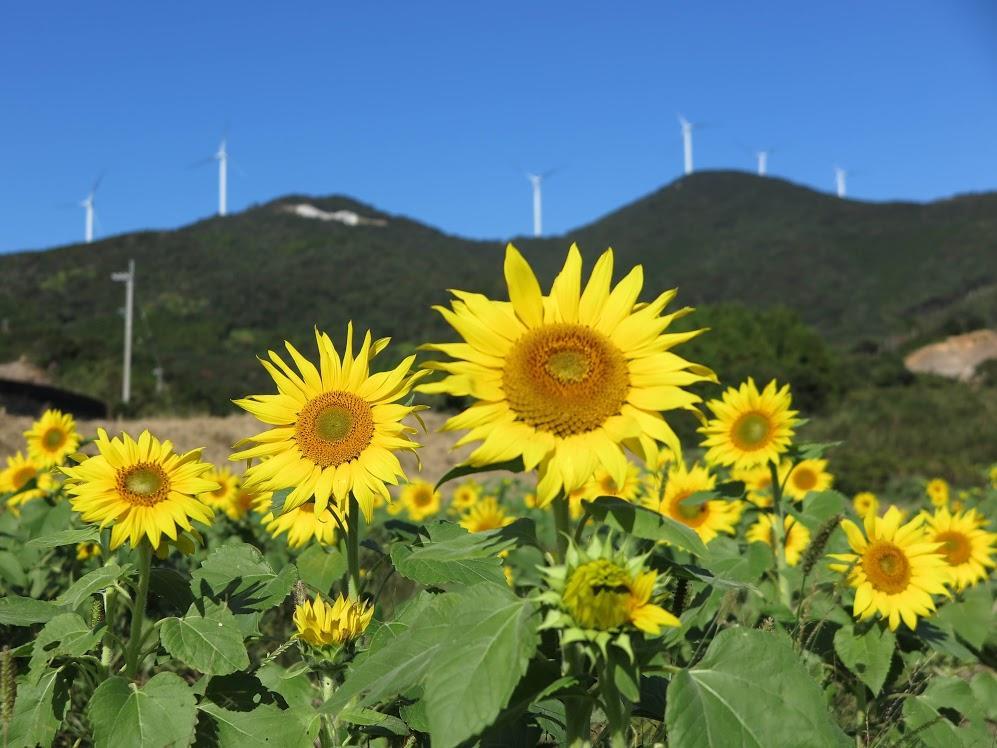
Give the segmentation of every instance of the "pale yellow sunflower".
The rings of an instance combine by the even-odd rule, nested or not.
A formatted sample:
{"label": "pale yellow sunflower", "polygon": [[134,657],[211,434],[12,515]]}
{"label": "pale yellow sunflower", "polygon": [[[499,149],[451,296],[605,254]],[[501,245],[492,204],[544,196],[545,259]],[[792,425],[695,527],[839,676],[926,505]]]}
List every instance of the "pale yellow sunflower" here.
{"label": "pale yellow sunflower", "polygon": [[484,497],[473,506],[465,512],[459,524],[470,532],[481,532],[500,528],[508,525],[515,521],[514,517],[507,515],[502,507],[494,497]]}
{"label": "pale yellow sunflower", "polygon": [[604,469],[597,470],[591,480],[587,482],[583,488],[586,498],[594,499],[601,496],[610,496],[620,498],[631,502],[637,499],[642,489],[642,477],[640,469],[630,462],[627,469],[626,478],[622,484],[618,484],[612,475]]}
{"label": "pale yellow sunflower", "polygon": [[24,432],[29,457],[40,468],[46,468],[63,464],[68,456],[77,451],[82,437],[76,430],[74,418],[69,414],[64,414],[58,410],[46,410],[40,419],[34,423],[29,430]]}
{"label": "pale yellow sunflower", "polygon": [[746,468],[777,461],[788,448],[793,438],[797,412],[791,409],[791,397],[788,384],[779,389],[774,379],[760,393],[750,377],[737,388],[728,388],[719,400],[715,399],[707,403],[714,416],[700,431],[705,437],[702,445],[708,449],[705,459],[710,464]]}
{"label": "pale yellow sunflower", "polygon": [[863,519],[869,514],[878,514],[879,502],[876,494],[868,491],[856,493],[853,499],[853,508],[859,518]]}
{"label": "pale yellow sunflower", "polygon": [[981,529],[987,521],[973,509],[963,513],[951,513],[944,507],[939,509],[932,515],[927,515],[927,535],[930,540],[940,544],[939,551],[944,557],[951,577],[951,584],[959,592],[989,577],[989,569],[994,567],[993,548],[997,535]]}
{"label": "pale yellow sunflower", "polygon": [[936,478],[929,481],[926,486],[926,492],[930,499],[933,506],[937,508],[947,507],[950,499],[950,488],[948,483],[942,478]]}
{"label": "pale yellow sunflower", "polygon": [[474,505],[479,499],[481,495],[481,488],[475,481],[465,481],[455,488],[451,497],[451,506],[458,511],[462,511],[467,509]]}
{"label": "pale yellow sunflower", "polygon": [[238,477],[229,470],[224,468],[216,468],[205,474],[204,479],[215,483],[219,486],[214,490],[200,495],[199,499],[210,506],[215,510],[229,514],[238,491],[239,481]]}
{"label": "pale yellow sunflower", "polygon": [[713,372],[673,354],[670,349],[702,332],[664,333],[670,323],[689,309],[662,316],[661,312],[676,293],[668,290],[646,305],[637,304],[644,279],[640,265],[612,288],[613,251],[602,254],[583,290],[582,259],[577,247],[572,246],[548,296],[544,296],[530,266],[512,245],[507,246],[504,269],[511,301],[495,301],[479,294],[453,290],[452,310],[436,307],[466,342],[426,346],[455,360],[430,365],[448,374],[441,382],[419,385],[419,391],[474,397],[478,402],[446,423],[445,430],[469,429],[458,443],[482,442],[468,458],[469,465],[481,466],[521,458],[526,470],[539,469],[537,496],[542,507],[559,495],[579,488],[602,466],[620,485],[626,481],[627,461],[622,445],[636,453],[644,462],[655,459],[660,442],[680,452],[679,440],[660,412],[676,409],[693,409],[700,398],[682,388],[700,381],[716,381]]}
{"label": "pale yellow sunflower", "polygon": [[734,534],[743,510],[742,501],[708,500],[692,505],[683,501],[696,493],[710,491],[715,488],[716,478],[705,468],[696,464],[687,469],[683,463],[677,463],[669,470],[663,497],[659,500],[656,496],[647,497],[644,502],[647,507],[694,529],[704,543],[708,543],[720,533]]}
{"label": "pale yellow sunflower", "polygon": [[239,481],[233,498],[226,509],[226,512],[231,519],[236,520],[242,519],[251,512],[262,513],[269,512],[273,495],[273,491],[264,491],[246,487]]}
{"label": "pale yellow sunflower", "polygon": [[250,396],[234,402],[273,428],[247,439],[258,445],[232,454],[231,460],[269,457],[246,470],[242,480],[247,487],[273,491],[294,487],[283,503],[283,511],[289,511],[314,498],[318,512],[324,510],[333,496],[341,509],[346,509],[348,495],[354,495],[369,522],[377,495],[390,501],[386,484],[395,484],[404,473],[394,451],[413,451],[419,446],[407,436],[416,430],[402,421],[422,408],[400,404],[423,372],[410,373],[416,356],[407,357],[394,369],[370,374],[370,362],[388,345],[388,339],[373,341],[368,331],[358,352],[354,355],[353,326],[349,324],[342,358],[327,334],[315,331],[320,360],[319,369],[305,358],[288,342],[284,343],[299,372],[295,372],[278,354],[269,350],[270,361],[260,360],[277,385],[278,394]]}
{"label": "pale yellow sunflower", "polygon": [[818,492],[827,490],[832,486],[833,477],[827,470],[827,460],[821,459],[806,459],[794,465],[784,464],[780,472],[780,480],[784,483],[784,494],[797,501],[802,501],[811,492]]}
{"label": "pale yellow sunflower", "polygon": [[25,457],[20,451],[8,457],[6,468],[0,472],[0,494],[14,494],[7,498],[6,506],[15,516],[19,515],[21,507],[28,502],[42,498],[55,488],[56,482],[52,475],[29,457]]}
{"label": "pale yellow sunflower", "polygon": [[402,487],[401,496],[401,501],[413,521],[420,521],[439,512],[441,507],[441,496],[430,483],[418,479]]}
{"label": "pale yellow sunflower", "polygon": [[604,557],[583,563],[569,572],[561,597],[563,607],[581,628],[607,631],[630,625],[652,635],[658,635],[663,627],[677,627],[681,623],[673,614],[650,601],[658,575],[654,570],[635,572]]}
{"label": "pale yellow sunflower", "polygon": [[856,590],[852,614],[865,620],[877,614],[888,620],[889,627],[895,631],[901,620],[913,631],[916,627],[918,617],[928,617],[935,609],[932,594],[947,594],[945,584],[950,577],[944,556],[938,552],[939,544],[931,540],[925,532],[923,515],[916,517],[906,524],[901,524],[901,515],[895,507],[890,507],[882,518],[868,513],[864,520],[864,532],[849,519],[840,524],[847,537],[853,553],[829,555],[838,562],[830,565],[832,570],[848,574],[848,583]]}
{"label": "pale yellow sunflower", "polygon": [[[803,524],[799,523],[791,516],[787,515],[784,519],[784,531],[783,542],[785,559],[788,566],[795,566],[810,543],[810,531]],[[748,542],[762,542],[774,548],[773,530],[776,525],[774,514],[760,514],[757,520],[747,531],[745,537]]]}
{"label": "pale yellow sunflower", "polygon": [[767,508],[773,506],[772,487],[772,475],[768,464],[761,464],[749,468],[735,467],[732,471],[732,479],[745,483],[746,491],[746,498],[753,504],[761,508]]}
{"label": "pale yellow sunflower", "polygon": [[[314,539],[321,545],[332,545],[335,541],[335,533],[339,527],[332,512],[336,508],[333,503],[320,512],[316,512],[316,507],[313,502],[309,502],[275,517],[271,512],[263,518],[267,531],[275,538],[286,532],[288,544],[291,548],[300,548]],[[340,517],[341,522],[346,525],[345,518]]]}
{"label": "pale yellow sunflower", "polygon": [[132,547],[137,547],[146,536],[155,549],[165,538],[176,542],[180,530],[193,531],[192,521],[211,523],[212,509],[196,497],[216,488],[217,484],[203,478],[213,467],[200,460],[200,448],[177,456],[170,441],[161,442],[145,430],[136,442],[127,433],[111,439],[103,429],[98,429],[96,444],[99,453],[76,466],[59,468],[68,476],[67,485],[73,509],[81,514],[83,520],[103,528],[111,525],[110,548],[115,550],[127,539]]}
{"label": "pale yellow sunflower", "polygon": [[362,601],[350,599],[341,596],[333,602],[327,603],[320,597],[316,597],[314,601],[308,600],[296,607],[293,617],[297,638],[316,648],[338,647],[361,636],[371,622],[374,608]]}

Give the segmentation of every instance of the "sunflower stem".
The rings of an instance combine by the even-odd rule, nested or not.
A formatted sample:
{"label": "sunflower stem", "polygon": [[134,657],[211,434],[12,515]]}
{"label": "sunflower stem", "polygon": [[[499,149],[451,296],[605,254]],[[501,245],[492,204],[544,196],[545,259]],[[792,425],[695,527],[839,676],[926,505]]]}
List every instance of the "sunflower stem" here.
{"label": "sunflower stem", "polygon": [[555,526],[557,555],[557,559],[563,563],[569,546],[569,539],[571,536],[571,524],[569,500],[562,491],[553,501],[552,507]]}
{"label": "sunflower stem", "polygon": [[348,574],[348,591],[350,599],[357,599],[360,587],[359,546],[360,520],[360,510],[356,498],[351,494],[349,500],[349,513],[346,538]]}
{"label": "sunflower stem", "polygon": [[151,561],[153,549],[149,541],[145,540],[139,546],[138,551],[139,583],[133,603],[129,639],[127,645],[125,661],[125,674],[127,678],[132,679],[136,676],[139,663],[139,655],[142,638],[142,631],[151,575]]}
{"label": "sunflower stem", "polygon": [[773,522],[772,532],[773,548],[776,566],[777,582],[781,601],[786,607],[791,609],[791,600],[784,548],[785,542],[785,528],[782,486],[779,481],[776,463],[770,460],[769,465],[774,507],[776,511],[777,521]]}

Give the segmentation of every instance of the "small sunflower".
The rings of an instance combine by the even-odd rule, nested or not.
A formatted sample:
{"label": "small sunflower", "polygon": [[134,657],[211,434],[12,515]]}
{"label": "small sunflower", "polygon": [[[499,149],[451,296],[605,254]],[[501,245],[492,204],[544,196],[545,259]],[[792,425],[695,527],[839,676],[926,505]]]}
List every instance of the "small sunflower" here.
{"label": "small sunflower", "polygon": [[81,543],[76,546],[76,559],[82,561],[86,560],[90,558],[100,556],[102,553],[101,547],[99,543],[91,542],[89,543]]}
{"label": "small sunflower", "polygon": [[901,620],[912,630],[916,628],[917,618],[929,616],[935,608],[932,594],[947,594],[945,584],[949,578],[945,557],[938,552],[939,544],[931,540],[925,532],[923,515],[901,526],[901,515],[895,507],[890,507],[882,518],[869,513],[864,520],[864,532],[849,519],[840,524],[847,537],[853,553],[829,555],[838,562],[830,565],[832,570],[848,574],[848,583],[856,590],[852,614],[865,620],[877,614],[888,620],[889,627],[895,631]]}
{"label": "small sunflower", "polygon": [[249,512],[263,513],[269,512],[273,492],[260,490],[246,487],[240,481],[232,499],[225,511],[232,520],[242,520]]}
{"label": "small sunflower", "polygon": [[611,496],[620,498],[631,502],[637,499],[642,489],[641,472],[636,465],[629,462],[625,479],[622,484],[618,484],[612,475],[604,469],[597,470],[594,476],[584,487],[585,497],[593,499],[602,496]]}
{"label": "small sunflower", "polygon": [[705,468],[695,464],[688,469],[681,463],[677,463],[669,470],[663,497],[659,500],[655,495],[645,499],[645,506],[694,529],[705,544],[721,533],[734,534],[743,510],[743,505],[741,501],[709,500],[695,504],[687,504],[684,500],[696,493],[714,490],[717,479]]}
{"label": "small sunflower", "polygon": [[231,460],[269,457],[245,471],[243,483],[250,487],[273,491],[294,487],[284,501],[284,511],[290,511],[313,498],[320,513],[333,497],[339,506],[345,508],[348,496],[353,493],[369,522],[376,496],[389,500],[386,484],[395,484],[404,473],[394,451],[413,451],[419,446],[407,436],[416,430],[402,422],[422,408],[399,404],[424,372],[410,373],[416,356],[406,357],[396,368],[371,375],[370,362],[388,345],[388,339],[373,341],[368,331],[358,352],[354,355],[353,326],[349,324],[342,358],[327,334],[315,331],[320,361],[318,368],[306,359],[288,342],[284,343],[300,374],[294,371],[276,352],[269,351],[270,361],[260,360],[277,385],[278,394],[254,395],[234,402],[273,428],[247,439],[257,445],[230,455]]}
{"label": "small sunflower", "polygon": [[217,484],[218,488],[199,496],[200,500],[215,510],[229,513],[238,491],[239,479],[230,470],[223,468],[216,468],[206,473],[202,478]]}
{"label": "small sunflower", "polygon": [[961,513],[951,513],[945,508],[940,508],[932,515],[927,515],[927,535],[930,540],[940,544],[939,551],[944,557],[952,579],[952,586],[959,592],[989,577],[989,569],[995,567],[995,561],[991,558],[997,535],[981,529],[987,523],[974,509]]}
{"label": "small sunflower", "polygon": [[707,403],[714,416],[700,431],[705,437],[702,445],[708,448],[705,459],[711,464],[746,468],[777,461],[789,446],[794,435],[797,411],[791,410],[791,397],[788,384],[779,389],[774,379],[760,393],[750,377],[737,388],[728,388],[719,400],[712,400]]}
{"label": "small sunflower", "polygon": [[[810,530],[787,514],[784,519],[784,535],[783,542],[785,559],[788,566],[795,566],[810,543]],[[756,522],[747,531],[745,537],[748,542],[761,542],[774,547],[773,531],[776,523],[773,514],[760,514]]]}
{"label": "small sunflower", "polygon": [[536,494],[533,492],[529,492],[523,495],[523,500],[524,506],[529,509],[534,509],[538,507],[538,500]]}
{"label": "small sunflower", "polygon": [[341,596],[333,602],[327,603],[320,597],[316,597],[314,601],[308,600],[297,606],[293,615],[297,638],[318,649],[337,648],[360,637],[369,625],[373,614],[373,608],[364,602]]}
{"label": "small sunflower", "polygon": [[863,519],[870,513],[874,515],[878,513],[879,503],[877,496],[873,492],[864,491],[855,495],[853,499],[853,508],[859,518]]}
{"label": "small sunflower", "polygon": [[827,470],[827,460],[821,459],[806,459],[792,466],[784,465],[779,479],[783,481],[785,494],[796,501],[803,501],[807,494],[813,491],[817,492],[829,489],[833,482],[833,477]]}
{"label": "small sunflower", "polygon": [[516,518],[507,515],[494,497],[485,497],[467,511],[460,521],[460,525],[470,532],[481,532],[500,528],[511,524]]}
{"label": "small sunflower", "polygon": [[[336,505],[330,505],[320,512],[316,512],[316,505],[311,501],[276,517],[271,513],[263,518],[267,531],[275,538],[286,532],[288,544],[291,548],[301,548],[314,539],[321,545],[332,545],[335,541],[335,533],[339,526],[332,512]],[[340,520],[345,527],[345,519],[340,516]]]}
{"label": "small sunflower", "polygon": [[[7,458],[7,466],[0,474],[0,494],[7,493],[14,494],[6,500],[6,507],[16,515],[20,514],[20,507],[29,502],[44,497],[54,488],[56,482],[51,474],[29,457],[25,457],[20,451]],[[34,480],[34,485],[29,488],[25,487]]]}
{"label": "small sunflower", "polygon": [[432,485],[425,481],[418,480],[405,485],[401,492],[401,500],[413,521],[420,521],[439,512],[441,507],[441,495]]}
{"label": "small sunflower", "polygon": [[74,418],[69,414],[64,414],[58,410],[46,410],[40,419],[34,423],[29,430],[24,432],[29,458],[42,469],[63,464],[68,456],[77,451],[82,437],[76,430]]}
{"label": "small sunflower", "polygon": [[932,505],[936,508],[940,508],[947,507],[950,499],[950,488],[948,483],[942,478],[936,478],[929,481],[926,486],[926,492],[931,501]]}
{"label": "small sunflower", "polygon": [[683,388],[701,381],[717,381],[712,371],[673,354],[671,349],[703,332],[664,333],[670,323],[691,309],[661,315],[676,291],[665,292],[649,303],[638,304],[644,273],[639,265],[612,289],[613,250],[603,253],[583,289],[581,253],[573,245],[547,296],[543,295],[532,269],[515,247],[507,246],[504,268],[510,301],[496,301],[479,294],[453,291],[452,309],[436,308],[466,342],[426,346],[455,360],[431,364],[448,375],[438,383],[419,385],[419,391],[473,397],[478,401],[444,425],[447,430],[469,430],[458,443],[482,442],[468,458],[469,465],[480,466],[522,458],[526,470],[538,469],[537,495],[541,506],[584,485],[600,466],[612,474],[619,485],[625,482],[627,467],[624,445],[647,462],[656,456],[660,442],[679,452],[679,440],[660,412],[694,408],[701,398]]}
{"label": "small sunflower", "polygon": [[453,492],[451,499],[451,506],[458,511],[462,511],[467,509],[474,505],[479,499],[481,494],[481,488],[475,481],[466,481],[458,486]]}
{"label": "small sunflower", "polygon": [[67,489],[72,496],[71,507],[81,514],[83,520],[104,527],[111,526],[110,549],[117,549],[126,539],[136,548],[145,536],[156,549],[164,538],[177,542],[179,530],[193,531],[192,520],[208,524],[212,518],[212,509],[196,497],[214,489],[218,485],[202,478],[213,466],[200,460],[201,449],[175,455],[171,441],[161,442],[145,430],[136,442],[126,433],[110,440],[103,429],[99,429],[96,443],[98,455],[88,458],[77,466],[59,468],[68,476]]}
{"label": "small sunflower", "polygon": [[735,480],[743,482],[746,488],[746,499],[759,508],[767,508],[773,506],[773,500],[771,491],[772,485],[772,476],[768,463],[747,468],[733,468],[731,477]]}

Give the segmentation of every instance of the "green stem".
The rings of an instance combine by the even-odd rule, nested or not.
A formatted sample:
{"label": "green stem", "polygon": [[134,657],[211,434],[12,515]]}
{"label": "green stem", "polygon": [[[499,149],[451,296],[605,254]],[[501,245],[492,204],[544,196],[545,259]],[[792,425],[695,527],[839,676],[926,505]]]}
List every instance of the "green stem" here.
{"label": "green stem", "polygon": [[785,529],[782,485],[779,481],[777,467],[775,461],[770,461],[769,465],[773,498],[773,502],[777,517],[777,522],[773,522],[772,534],[778,587],[781,602],[791,609],[791,595],[788,582],[786,561],[784,549]]}
{"label": "green stem", "polygon": [[[573,696],[564,698],[565,710],[565,743],[568,748],[588,748],[592,747],[591,736],[591,718],[594,704],[593,699],[588,696]],[[562,655],[566,674],[574,676],[580,685],[584,676],[584,659],[582,653],[576,643],[570,643],[566,645],[562,643]]]}
{"label": "green stem", "polygon": [[151,561],[153,549],[149,542],[143,541],[138,548],[139,562],[139,584],[133,604],[130,631],[125,660],[125,675],[130,679],[134,679],[139,665],[139,654],[142,637],[142,630],[151,574]]}
{"label": "green stem", "polygon": [[356,599],[359,593],[360,583],[359,548],[360,520],[360,510],[356,498],[351,494],[349,500],[349,514],[346,539],[348,572],[348,590],[350,598]]}
{"label": "green stem", "polygon": [[562,562],[565,560],[571,534],[571,524],[569,500],[565,494],[561,493],[553,500],[552,507],[555,526],[557,555],[557,559]]}

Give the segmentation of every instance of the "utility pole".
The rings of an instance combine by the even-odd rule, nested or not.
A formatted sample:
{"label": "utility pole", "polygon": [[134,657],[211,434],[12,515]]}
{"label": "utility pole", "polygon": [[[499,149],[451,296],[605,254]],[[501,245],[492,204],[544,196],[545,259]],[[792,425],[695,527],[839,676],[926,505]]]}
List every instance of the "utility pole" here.
{"label": "utility pole", "polygon": [[160,366],[153,368],[152,372],[155,378],[155,393],[158,395],[162,393],[164,389],[164,369]]}
{"label": "utility pole", "polygon": [[122,403],[128,404],[130,400],[130,391],[132,344],[133,312],[135,268],[134,260],[129,260],[128,271],[113,273],[111,277],[113,281],[125,283],[124,339],[123,369],[122,380]]}

